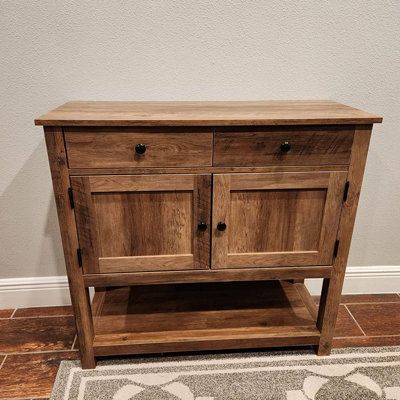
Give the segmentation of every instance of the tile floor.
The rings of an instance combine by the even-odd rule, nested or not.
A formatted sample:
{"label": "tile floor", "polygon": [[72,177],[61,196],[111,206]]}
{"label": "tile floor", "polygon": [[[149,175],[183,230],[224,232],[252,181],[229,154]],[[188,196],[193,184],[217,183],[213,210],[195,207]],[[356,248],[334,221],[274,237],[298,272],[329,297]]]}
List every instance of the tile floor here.
{"label": "tile floor", "polygon": [[[61,360],[78,358],[78,351],[74,349],[75,331],[71,307],[42,307],[38,308],[12,309],[0,310],[0,399],[36,399],[49,397],[59,364]],[[400,294],[386,294],[382,295],[343,295],[335,334],[334,347],[363,346],[400,345]]]}

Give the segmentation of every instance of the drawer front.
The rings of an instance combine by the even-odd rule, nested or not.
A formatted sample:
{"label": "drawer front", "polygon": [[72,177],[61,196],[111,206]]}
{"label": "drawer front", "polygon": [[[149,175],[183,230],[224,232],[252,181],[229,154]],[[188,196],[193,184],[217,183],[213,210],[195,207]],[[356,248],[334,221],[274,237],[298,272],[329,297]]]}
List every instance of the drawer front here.
{"label": "drawer front", "polygon": [[127,128],[64,128],[64,132],[69,168],[157,167],[165,167],[210,166],[212,162],[212,146],[213,134],[211,130],[196,130],[192,129],[168,131]]}
{"label": "drawer front", "polygon": [[214,166],[254,166],[277,165],[336,165],[349,163],[354,131],[354,127],[273,127],[260,130],[259,128],[254,130],[224,129],[216,130],[214,146]]}

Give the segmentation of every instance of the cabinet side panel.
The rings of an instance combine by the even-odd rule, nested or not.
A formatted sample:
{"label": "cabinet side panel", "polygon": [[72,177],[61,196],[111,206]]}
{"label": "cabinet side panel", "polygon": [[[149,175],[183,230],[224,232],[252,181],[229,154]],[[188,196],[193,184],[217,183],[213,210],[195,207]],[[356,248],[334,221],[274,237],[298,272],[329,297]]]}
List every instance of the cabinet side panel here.
{"label": "cabinet side panel", "polygon": [[372,125],[361,125],[356,127],[352,149],[348,178],[350,184],[347,199],[343,204],[342,209],[338,233],[339,245],[338,252],[333,264],[333,273],[331,279],[325,279],[321,296],[317,325],[321,332],[320,344],[318,350],[318,355],[326,355],[330,353],[334,329],[336,322],[339,307],[340,299],[345,273],[357,208],[364,172],[372,127]]}
{"label": "cabinet side panel", "polygon": [[44,127],[45,137],[52,179],[62,240],[66,266],[70,288],[71,300],[74,310],[77,331],[80,348],[81,358],[83,368],[95,368],[95,362],[93,348],[93,325],[89,300],[88,292],[84,285],[83,277],[78,262],[76,251],[78,247],[78,241],[74,213],[70,206],[68,195],[68,189],[70,185],[62,129],[55,127]]}

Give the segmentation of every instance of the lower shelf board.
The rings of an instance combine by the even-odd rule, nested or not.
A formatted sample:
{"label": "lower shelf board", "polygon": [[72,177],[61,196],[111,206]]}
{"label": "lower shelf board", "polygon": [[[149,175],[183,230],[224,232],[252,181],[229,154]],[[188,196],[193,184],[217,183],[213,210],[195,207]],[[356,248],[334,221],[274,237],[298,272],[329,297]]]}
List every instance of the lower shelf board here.
{"label": "lower shelf board", "polygon": [[96,293],[93,304],[94,325],[95,329],[94,346],[95,355],[106,355],[150,353],[245,348],[257,348],[277,346],[308,345],[318,344],[320,333],[316,327],[315,310],[310,305],[312,301],[303,284],[280,281],[264,281],[262,282],[244,282],[164,285],[109,288],[105,291]]}

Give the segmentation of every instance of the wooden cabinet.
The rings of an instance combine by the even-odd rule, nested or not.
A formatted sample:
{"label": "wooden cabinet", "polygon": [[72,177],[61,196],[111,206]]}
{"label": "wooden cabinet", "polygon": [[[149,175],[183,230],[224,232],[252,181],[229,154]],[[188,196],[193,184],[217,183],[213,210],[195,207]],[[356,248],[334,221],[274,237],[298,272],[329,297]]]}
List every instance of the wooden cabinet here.
{"label": "wooden cabinet", "polygon": [[[44,127],[50,165],[83,367],[94,368],[96,356],[156,352],[300,345],[315,345],[320,356],[330,352],[372,125],[382,121],[380,117],[330,101],[279,102],[70,102],[37,119],[36,124]],[[324,278],[319,310],[307,290],[303,279]],[[88,287],[95,287],[95,297],[90,301]]]}

